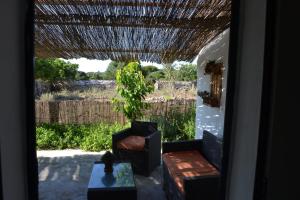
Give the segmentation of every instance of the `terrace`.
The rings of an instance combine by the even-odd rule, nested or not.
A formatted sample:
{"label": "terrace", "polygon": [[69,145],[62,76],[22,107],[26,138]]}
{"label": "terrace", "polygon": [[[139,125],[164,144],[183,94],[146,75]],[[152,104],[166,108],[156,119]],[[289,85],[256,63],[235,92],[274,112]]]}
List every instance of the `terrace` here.
{"label": "terrace", "polygon": [[[230,26],[231,0],[218,0],[214,1],[206,0],[154,1],[144,0],[126,1],[116,0],[35,0],[35,56],[42,58],[58,57],[67,59],[84,57],[91,59],[124,61],[137,60],[161,63],[171,63],[176,60],[185,61],[191,61],[212,42],[216,40]],[[85,155],[78,155],[56,156],[56,158],[39,155],[40,191],[42,199],[49,199],[53,188],[59,195],[64,195],[66,199],[85,199],[86,188],[93,163],[100,159],[101,154]],[[139,199],[157,199],[157,194],[161,200],[165,198],[162,185],[161,165],[148,177],[136,175],[136,179]],[[198,99],[197,107],[201,107],[199,111],[205,110],[206,117],[208,117],[208,109],[202,109],[202,101]],[[198,115],[197,126],[200,131],[204,126]],[[75,197],[70,195],[79,188],[81,192]],[[206,130],[211,126],[210,121],[205,121]],[[198,62],[204,62],[203,54]],[[51,170],[52,175],[48,174],[47,170]],[[197,134],[197,138],[201,138],[201,135]],[[84,175],[80,176],[78,170]],[[221,108],[222,113],[225,108]],[[67,173],[66,177],[62,178]]]}

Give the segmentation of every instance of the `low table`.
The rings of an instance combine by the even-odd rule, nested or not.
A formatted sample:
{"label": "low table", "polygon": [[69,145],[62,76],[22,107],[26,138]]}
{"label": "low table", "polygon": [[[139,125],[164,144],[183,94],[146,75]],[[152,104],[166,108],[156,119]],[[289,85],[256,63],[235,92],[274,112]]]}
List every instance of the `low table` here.
{"label": "low table", "polygon": [[135,183],[133,175],[132,167],[130,163],[115,163],[113,166],[114,170],[112,174],[106,174],[104,171],[104,164],[100,162],[96,162],[93,167],[88,186],[88,190],[87,195],[88,200],[111,199],[116,199],[137,200],[137,192]]}

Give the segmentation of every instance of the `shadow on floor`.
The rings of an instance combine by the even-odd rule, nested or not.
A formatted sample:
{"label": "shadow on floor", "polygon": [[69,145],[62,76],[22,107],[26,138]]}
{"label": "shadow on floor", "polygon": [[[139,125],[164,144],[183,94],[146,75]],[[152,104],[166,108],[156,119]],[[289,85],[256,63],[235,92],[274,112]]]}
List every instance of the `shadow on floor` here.
{"label": "shadow on floor", "polygon": [[[38,162],[39,166],[38,170],[39,176],[39,200],[86,200],[87,188],[94,161],[99,161],[101,157],[100,153],[99,155],[80,155],[68,156],[46,157],[38,157]],[[165,200],[165,195],[162,189],[161,171],[161,167],[158,167],[149,177],[145,177],[137,175],[134,177],[137,185],[138,195],[138,200]]]}

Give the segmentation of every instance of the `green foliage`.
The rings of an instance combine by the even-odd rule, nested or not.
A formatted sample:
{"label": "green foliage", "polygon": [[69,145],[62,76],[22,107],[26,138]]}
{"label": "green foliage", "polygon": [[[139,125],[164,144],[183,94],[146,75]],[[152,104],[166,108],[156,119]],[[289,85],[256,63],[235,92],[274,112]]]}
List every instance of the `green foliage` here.
{"label": "green foliage", "polygon": [[35,58],[35,78],[51,82],[67,80],[75,80],[78,68],[78,64],[71,64],[70,62],[66,62],[60,59],[48,58],[50,59]]}
{"label": "green foliage", "polygon": [[70,124],[72,125],[49,124],[42,124],[36,127],[37,149],[59,149],[76,148],[80,148],[87,151],[99,151],[109,149],[111,149],[112,134],[121,130],[129,126],[127,125],[124,126],[119,124],[107,124],[99,123],[101,124],[83,125],[78,125]]}
{"label": "green foliage", "polygon": [[99,126],[95,126],[87,131],[85,134],[85,136],[82,141],[80,148],[87,151],[92,151],[107,150],[112,148],[112,134],[124,129],[124,127],[119,124],[110,125],[106,124],[102,124]]}
{"label": "green foliage", "polygon": [[[192,81],[197,79],[197,66],[194,64],[189,63],[187,64],[181,64],[177,67],[174,65],[170,63],[166,64],[164,64],[164,66],[162,70],[158,69],[155,71],[148,73],[146,78],[149,80],[158,80],[163,79],[169,81]],[[144,74],[146,74],[145,71]]]}
{"label": "green foliage", "polygon": [[104,73],[100,72],[87,72],[88,79],[91,80],[103,80],[104,78]]}
{"label": "green foliage", "polygon": [[52,149],[59,148],[60,144],[59,143],[60,138],[59,136],[54,130],[46,128],[47,127],[37,127],[36,129],[36,133],[37,145],[38,149]]}
{"label": "green foliage", "polygon": [[181,81],[192,81],[197,79],[197,65],[193,64],[185,64],[181,65],[181,66],[178,71],[176,80]]}
{"label": "green foliage", "polygon": [[154,116],[150,117],[150,120],[158,123],[159,130],[161,130],[162,134],[162,141],[167,141],[190,140],[195,138],[195,120],[196,112],[195,107],[189,107],[185,113],[179,112],[178,110],[174,109],[170,110],[167,116]]}
{"label": "green foliage", "polygon": [[129,121],[133,121],[139,117],[142,117],[142,109],[146,108],[147,103],[143,102],[146,95],[154,91],[154,86],[149,83],[145,80],[141,70],[141,65],[137,62],[130,62],[123,68],[118,70],[116,76],[117,91],[123,99],[122,100],[114,98],[113,101],[116,106],[117,111],[122,111]]}
{"label": "green foliage", "polygon": [[37,145],[38,149],[59,149],[74,148],[78,147],[83,136],[82,132],[78,126],[74,125],[68,125],[48,124],[44,124],[42,125],[37,127],[36,129]]}
{"label": "green foliage", "polygon": [[115,80],[116,78],[116,74],[117,70],[121,69],[127,64],[123,62],[111,61],[113,62],[110,62],[105,72],[104,73],[104,79],[107,80]]}
{"label": "green foliage", "polygon": [[[129,127],[129,124],[123,125],[115,123],[116,124],[110,124],[98,123],[100,124],[81,125],[71,124],[67,125],[57,124],[41,124],[36,127],[36,134],[37,148],[38,150],[47,149],[70,149],[79,148],[88,151],[98,151],[110,149],[112,148],[112,134]],[[167,116],[154,116],[150,117],[150,120],[158,123],[159,129],[162,133],[163,141],[168,141],[187,140],[194,139],[195,135],[195,108],[191,107],[184,113],[179,112],[175,109],[170,111]]]}
{"label": "green foliage", "polygon": [[[52,83],[59,81],[72,80],[115,80],[117,71],[123,68],[127,63],[123,62],[113,61],[110,62],[105,72],[86,72],[78,71],[78,64],[72,64],[61,59],[55,58],[50,58],[46,59],[40,58],[35,58],[35,78],[51,82]],[[183,64],[177,69],[175,69],[175,66],[171,64],[165,64],[163,69],[159,69],[155,66],[149,65],[141,67],[142,74],[148,81],[152,81],[162,79],[170,81],[187,81],[196,80],[197,76],[197,70],[196,65],[192,64]]]}
{"label": "green foliage", "polygon": [[169,63],[167,64],[165,64],[163,70],[165,78],[165,80],[172,81],[176,80],[176,71],[173,65]]}
{"label": "green foliage", "polygon": [[142,66],[142,68],[141,68],[143,76],[146,77],[150,74],[154,72],[156,72],[160,70],[155,66],[149,65],[147,66]]}
{"label": "green foliage", "polygon": [[149,74],[146,78],[149,80],[153,80],[151,81],[163,79],[165,78],[164,72],[162,70],[158,70],[160,71],[153,72]]}
{"label": "green foliage", "polygon": [[86,73],[82,71],[78,71],[76,74],[75,79],[78,80],[89,80],[89,78],[87,74],[88,73]]}

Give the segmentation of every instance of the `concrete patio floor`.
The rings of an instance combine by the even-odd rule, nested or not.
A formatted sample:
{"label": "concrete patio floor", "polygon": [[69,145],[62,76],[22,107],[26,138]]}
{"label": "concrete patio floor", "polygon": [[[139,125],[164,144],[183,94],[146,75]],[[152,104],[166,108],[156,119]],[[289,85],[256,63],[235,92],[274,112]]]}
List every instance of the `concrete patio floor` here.
{"label": "concrete patio floor", "polygon": [[[38,166],[39,180],[39,200],[86,200],[87,188],[93,164],[95,161],[99,161],[104,152],[97,153],[91,152],[84,152],[80,150],[56,150],[52,151],[38,151],[37,155],[39,167]],[[138,195],[138,200],[166,200],[165,195],[162,189],[161,167],[159,167],[148,177],[146,177],[135,175],[135,179],[137,187]]]}

